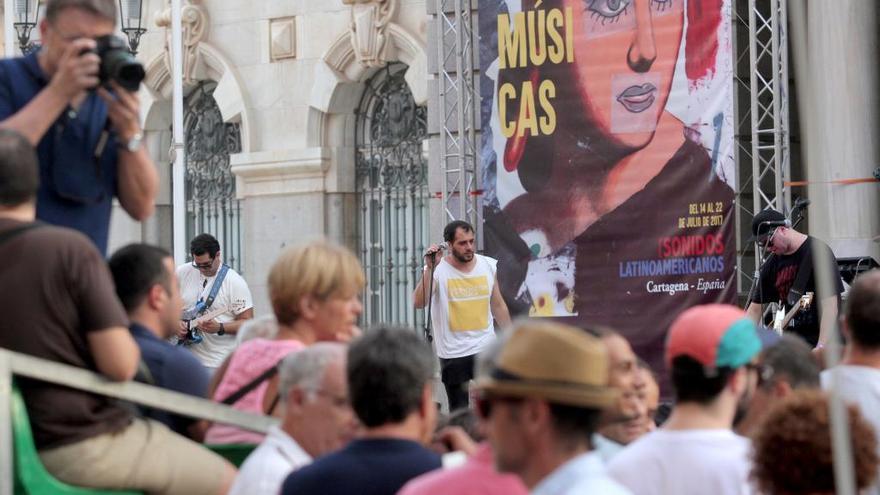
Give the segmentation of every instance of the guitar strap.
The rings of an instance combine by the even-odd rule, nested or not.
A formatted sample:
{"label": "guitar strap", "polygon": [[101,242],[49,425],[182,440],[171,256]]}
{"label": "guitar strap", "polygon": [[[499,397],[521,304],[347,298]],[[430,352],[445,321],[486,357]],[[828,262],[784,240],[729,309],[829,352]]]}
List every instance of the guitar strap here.
{"label": "guitar strap", "polygon": [[[793,307],[804,294],[807,282],[813,271],[813,246],[812,244],[807,247],[809,248],[800,263],[796,277],[787,295],[787,303],[789,307]],[[812,243],[811,237],[805,241]]]}
{"label": "guitar strap", "polygon": [[223,264],[220,269],[207,298],[204,302],[204,306],[201,308],[200,315],[208,311],[213,303],[221,287],[227,273],[229,269],[229,265]]}

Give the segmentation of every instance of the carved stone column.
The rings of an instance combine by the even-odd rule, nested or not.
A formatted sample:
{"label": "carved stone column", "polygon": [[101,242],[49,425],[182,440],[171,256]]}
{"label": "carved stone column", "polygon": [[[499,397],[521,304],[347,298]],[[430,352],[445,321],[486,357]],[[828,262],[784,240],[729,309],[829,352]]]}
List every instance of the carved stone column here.
{"label": "carved stone column", "polygon": [[[210,24],[207,11],[201,4],[201,0],[183,0],[181,12],[183,54],[183,82],[185,86],[192,85],[200,79],[198,70],[201,64],[200,55],[198,48],[199,43],[206,38]],[[170,0],[166,0],[166,9],[156,17],[156,26],[166,28],[166,39],[164,52],[165,64],[170,73],[172,65],[170,45],[171,41],[171,15]]]}
{"label": "carved stone column", "polygon": [[351,5],[350,39],[358,62],[365,67],[382,67],[386,65],[388,58],[389,38],[387,32],[388,25],[396,13],[399,0],[343,0],[344,4]]}

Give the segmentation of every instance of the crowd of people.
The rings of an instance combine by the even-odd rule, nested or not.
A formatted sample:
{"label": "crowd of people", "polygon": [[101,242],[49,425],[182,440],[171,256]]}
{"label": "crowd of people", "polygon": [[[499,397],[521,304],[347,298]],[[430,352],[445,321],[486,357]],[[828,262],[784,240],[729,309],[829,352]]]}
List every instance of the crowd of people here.
{"label": "crowd of people", "polygon": [[[857,488],[877,493],[880,379],[880,272],[863,273],[849,290],[841,327],[847,345],[840,365],[823,371],[814,349],[795,332],[781,336],[754,323],[744,310],[721,304],[695,306],[681,313],[670,328],[664,354],[675,398],[670,412],[661,407],[657,376],[636,355],[625,337],[608,327],[578,328],[540,319],[511,322],[502,303],[497,304],[494,267],[473,254],[473,227],[460,221],[449,226],[449,254],[429,250],[428,262],[447,271],[424,270],[435,281],[414,294],[415,305],[445,294],[465,298],[464,308],[445,303],[433,333],[449,347],[467,350],[447,359],[445,390],[465,397],[447,414],[441,412],[434,390],[436,354],[416,330],[380,325],[363,332],[358,327],[365,273],[353,252],[321,239],[286,248],[274,263],[268,285],[274,317],[254,319],[250,295],[221,264],[218,241],[205,234],[192,240],[193,264],[176,268],[167,250],[146,244],[125,245],[105,261],[93,241],[73,230],[34,221],[39,180],[37,158],[28,139],[13,130],[0,130],[0,254],[17,261],[0,271],[0,295],[8,304],[7,317],[0,325],[0,347],[88,369],[117,382],[132,379],[280,419],[267,435],[147,408],[134,411],[104,397],[36,381],[19,379],[41,461],[54,478],[79,487],[141,490],[149,493],[322,494],[346,493],[419,495],[431,493],[780,494],[835,493],[827,388],[833,388],[846,401]],[[216,367],[193,349],[226,328],[233,342]],[[257,446],[238,469],[205,445],[243,443]],[[180,324],[190,305],[201,304],[195,316],[219,305],[213,324]],[[481,279],[459,294],[450,289],[472,269]],[[197,293],[185,303],[183,279],[195,269]]]}
{"label": "crowd of people", "polygon": [[[155,168],[141,143],[137,96],[115,85],[96,91],[94,37],[114,31],[116,12],[113,0],[49,0],[40,26],[44,48],[32,55],[0,62],[0,257],[8,261],[0,272],[0,296],[7,310],[0,324],[0,347],[96,372],[113,381],[135,380],[279,420],[266,434],[150,408],[133,408],[103,396],[19,377],[40,460],[52,477],[74,486],[174,494],[541,494],[831,494],[836,490],[829,411],[830,389],[843,399],[853,462],[852,479],[861,493],[880,494],[880,270],[861,275],[850,288],[839,325],[846,344],[841,364],[823,370],[822,352],[836,328],[842,284],[833,284],[836,293],[821,300],[784,337],[761,326],[764,303],[816,289],[812,274],[801,276],[798,268],[812,258],[833,256],[827,247],[794,230],[779,212],[760,212],[752,231],[776,257],[766,265],[747,311],[723,304],[698,305],[679,313],[670,327],[664,350],[672,403],[661,403],[660,377],[636,355],[626,337],[607,327],[576,328],[546,319],[512,320],[498,285],[497,261],[476,253],[475,227],[457,220],[444,229],[445,247],[431,246],[412,302],[429,308],[433,328],[425,339],[414,329],[377,324],[363,333],[358,326],[365,270],[352,251],[319,239],[284,248],[271,267],[268,286],[273,315],[255,318],[252,296],[243,278],[223,262],[220,243],[207,232],[190,240],[191,262],[177,267],[168,251],[148,244],[130,244],[105,257],[110,207],[114,196],[136,220],[151,215],[157,187]],[[238,468],[207,446],[250,443],[255,449]],[[434,395],[437,369],[445,394]],[[83,135],[100,148],[80,146]]]}

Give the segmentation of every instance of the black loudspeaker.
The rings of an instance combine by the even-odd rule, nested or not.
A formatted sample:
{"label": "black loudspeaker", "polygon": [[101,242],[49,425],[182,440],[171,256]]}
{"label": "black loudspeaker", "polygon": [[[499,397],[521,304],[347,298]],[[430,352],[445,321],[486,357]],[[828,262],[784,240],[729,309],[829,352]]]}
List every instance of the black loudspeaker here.
{"label": "black loudspeaker", "polygon": [[846,283],[851,285],[856,277],[861,274],[872,269],[880,268],[880,264],[870,256],[866,256],[864,257],[858,257],[838,258],[837,262],[841,276]]}

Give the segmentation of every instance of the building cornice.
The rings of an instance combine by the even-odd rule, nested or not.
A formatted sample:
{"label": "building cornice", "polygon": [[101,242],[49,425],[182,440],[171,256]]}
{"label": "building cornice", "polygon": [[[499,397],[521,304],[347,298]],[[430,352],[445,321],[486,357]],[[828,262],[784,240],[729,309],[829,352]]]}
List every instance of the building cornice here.
{"label": "building cornice", "polygon": [[230,155],[231,169],[236,178],[236,191],[239,198],[259,196],[325,192],[325,177],[330,165],[331,154],[329,149],[320,147],[313,148],[263,151]]}

